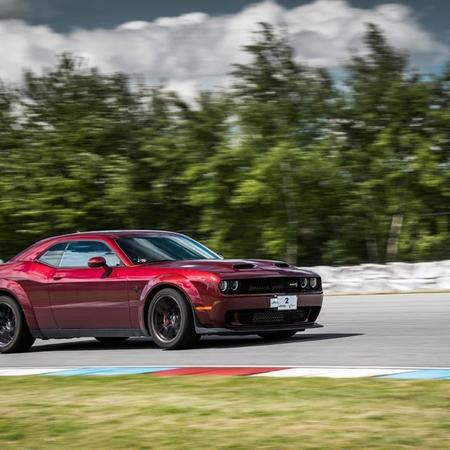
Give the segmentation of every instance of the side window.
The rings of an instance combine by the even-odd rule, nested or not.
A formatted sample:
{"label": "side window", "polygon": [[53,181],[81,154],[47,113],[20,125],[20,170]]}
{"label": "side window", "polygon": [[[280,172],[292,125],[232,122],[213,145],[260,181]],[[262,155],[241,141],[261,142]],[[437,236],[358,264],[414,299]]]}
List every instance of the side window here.
{"label": "side window", "polygon": [[52,246],[44,253],[38,258],[38,261],[54,267],[58,267],[60,263],[63,253],[67,246],[67,242],[61,242],[63,243],[58,243]]}
{"label": "side window", "polygon": [[60,265],[60,267],[71,268],[84,267],[88,267],[88,262],[90,258],[99,256],[104,257],[108,265],[112,267],[119,266],[122,264],[116,254],[104,243],[96,241],[74,241],[69,243],[68,247],[64,252]]}

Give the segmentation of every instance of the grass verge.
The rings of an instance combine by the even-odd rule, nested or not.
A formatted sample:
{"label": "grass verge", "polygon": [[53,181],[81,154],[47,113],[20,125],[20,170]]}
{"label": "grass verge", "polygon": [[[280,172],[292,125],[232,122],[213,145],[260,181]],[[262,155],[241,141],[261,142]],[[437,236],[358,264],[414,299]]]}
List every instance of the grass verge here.
{"label": "grass verge", "polygon": [[28,377],[0,378],[0,449],[193,449],[197,448],[214,449],[402,449],[413,448],[442,450],[450,447],[450,383],[446,381],[403,381],[372,379],[312,379],[192,377],[155,378],[142,375],[130,377]]}

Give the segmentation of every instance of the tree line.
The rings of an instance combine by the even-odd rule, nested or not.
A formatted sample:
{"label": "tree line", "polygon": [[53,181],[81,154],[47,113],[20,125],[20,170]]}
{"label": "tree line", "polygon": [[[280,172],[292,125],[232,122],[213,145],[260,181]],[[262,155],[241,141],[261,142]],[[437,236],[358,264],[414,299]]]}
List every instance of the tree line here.
{"label": "tree line", "polygon": [[429,76],[412,67],[407,55],[390,45],[380,28],[369,24],[364,38],[366,52],[349,57],[338,79],[327,71],[297,62],[286,36],[261,23],[253,41],[244,47],[250,62],[230,68],[234,81],[231,89],[200,92],[192,103],[160,86],[151,86],[121,73],[106,75],[73,55],[60,55],[56,66],[41,73],[26,72],[19,87],[0,82],[0,257],[6,259],[37,239],[66,232],[117,228],[166,229],[188,233],[227,257],[257,257],[282,259],[302,265],[372,262],[434,260],[450,258],[450,68]]}

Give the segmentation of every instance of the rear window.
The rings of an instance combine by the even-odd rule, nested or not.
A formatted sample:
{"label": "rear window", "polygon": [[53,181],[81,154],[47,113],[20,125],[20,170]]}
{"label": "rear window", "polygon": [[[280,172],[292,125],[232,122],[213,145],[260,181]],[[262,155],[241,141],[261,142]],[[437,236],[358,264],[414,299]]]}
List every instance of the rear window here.
{"label": "rear window", "polygon": [[62,243],[58,243],[52,246],[38,258],[38,261],[51,266],[58,267],[61,261],[64,251],[69,243],[63,241]]}
{"label": "rear window", "polygon": [[73,268],[82,267],[88,267],[88,261],[93,257],[98,257],[100,256],[105,258],[106,262],[110,267],[119,266],[121,265],[121,261],[113,251],[104,243],[96,241],[74,241],[69,243],[68,247],[64,252],[60,263],[60,267]]}

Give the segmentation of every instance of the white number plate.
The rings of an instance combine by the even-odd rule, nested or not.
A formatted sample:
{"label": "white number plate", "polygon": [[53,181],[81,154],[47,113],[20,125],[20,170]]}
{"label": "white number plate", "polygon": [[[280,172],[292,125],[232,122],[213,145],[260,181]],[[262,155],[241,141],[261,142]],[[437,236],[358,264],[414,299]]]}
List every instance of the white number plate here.
{"label": "white number plate", "polygon": [[297,296],[295,295],[287,295],[285,296],[276,296],[270,299],[270,307],[279,310],[293,310],[297,309]]}

